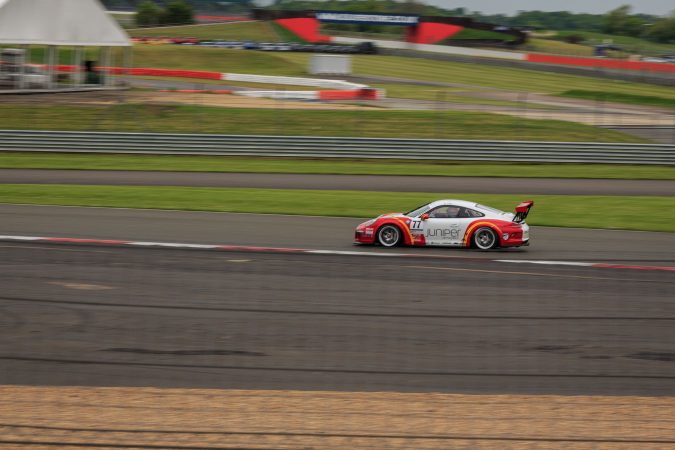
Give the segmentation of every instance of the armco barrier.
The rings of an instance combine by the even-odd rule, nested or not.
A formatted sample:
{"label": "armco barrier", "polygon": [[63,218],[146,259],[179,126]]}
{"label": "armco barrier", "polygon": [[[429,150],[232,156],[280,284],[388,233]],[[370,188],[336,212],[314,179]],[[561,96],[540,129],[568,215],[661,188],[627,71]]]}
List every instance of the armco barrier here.
{"label": "armco barrier", "polygon": [[483,161],[637,164],[675,165],[675,146],[655,144],[620,144],[502,141],[354,138],[279,136],[186,134],[129,133],[0,130],[0,151],[66,152],[79,153],[109,153],[174,154],[283,157],[376,158]]}

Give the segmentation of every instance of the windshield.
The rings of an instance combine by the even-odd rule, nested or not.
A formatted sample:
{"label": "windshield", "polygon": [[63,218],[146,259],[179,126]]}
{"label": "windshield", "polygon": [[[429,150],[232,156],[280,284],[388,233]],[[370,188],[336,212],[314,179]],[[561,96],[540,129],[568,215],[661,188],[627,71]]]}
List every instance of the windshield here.
{"label": "windshield", "polygon": [[429,205],[427,204],[423,204],[425,205],[420,206],[415,209],[408,212],[404,213],[404,215],[413,217],[418,216],[423,213],[429,209]]}

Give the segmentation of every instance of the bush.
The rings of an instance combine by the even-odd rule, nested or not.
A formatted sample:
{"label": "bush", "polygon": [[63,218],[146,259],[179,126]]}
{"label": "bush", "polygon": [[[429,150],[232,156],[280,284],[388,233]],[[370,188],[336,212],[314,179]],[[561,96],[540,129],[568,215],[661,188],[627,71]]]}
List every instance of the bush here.
{"label": "bush", "polygon": [[192,7],[183,0],[174,0],[168,4],[162,16],[162,23],[167,25],[194,24],[194,16]]}
{"label": "bush", "polygon": [[136,23],[138,27],[145,27],[161,25],[175,25],[190,24],[194,23],[194,15],[192,7],[183,0],[175,0],[170,2],[164,10],[153,1],[149,0],[145,0],[139,4],[137,8]]}
{"label": "bush", "polygon": [[579,34],[572,34],[564,37],[563,40],[571,44],[579,44],[586,40],[584,36]]}
{"label": "bush", "polygon": [[162,9],[155,3],[149,0],[145,0],[138,4],[136,18],[136,23],[138,27],[142,27],[155,26],[161,23],[161,17],[163,13]]}
{"label": "bush", "polygon": [[647,30],[646,37],[651,40],[662,43],[671,43],[675,42],[675,12],[670,17],[656,22]]}

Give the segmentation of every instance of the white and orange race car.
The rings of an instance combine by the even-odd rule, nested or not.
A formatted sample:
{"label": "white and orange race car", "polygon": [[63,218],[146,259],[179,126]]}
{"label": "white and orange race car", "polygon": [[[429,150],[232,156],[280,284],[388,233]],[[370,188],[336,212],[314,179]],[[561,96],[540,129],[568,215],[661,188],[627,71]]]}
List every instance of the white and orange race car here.
{"label": "white and orange race car", "polygon": [[358,225],[355,232],[355,244],[379,244],[385,247],[393,247],[398,245],[425,246],[473,247],[482,250],[487,250],[499,247],[515,247],[529,245],[529,226],[524,222],[534,202],[526,201],[519,204],[513,214],[473,202],[458,200],[441,200],[426,204],[406,213],[388,213]]}

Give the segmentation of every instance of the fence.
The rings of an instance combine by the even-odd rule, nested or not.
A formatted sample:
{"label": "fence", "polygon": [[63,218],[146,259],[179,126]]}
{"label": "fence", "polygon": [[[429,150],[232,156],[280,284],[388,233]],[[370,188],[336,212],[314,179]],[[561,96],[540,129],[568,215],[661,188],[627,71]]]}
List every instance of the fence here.
{"label": "fence", "polygon": [[349,138],[321,137],[187,134],[76,132],[0,130],[0,150],[11,151],[106,153],[169,154],[282,157],[363,158],[488,161],[500,161],[631,164],[658,164],[675,165],[675,146],[663,144],[615,144],[548,142],[409,139]]}

